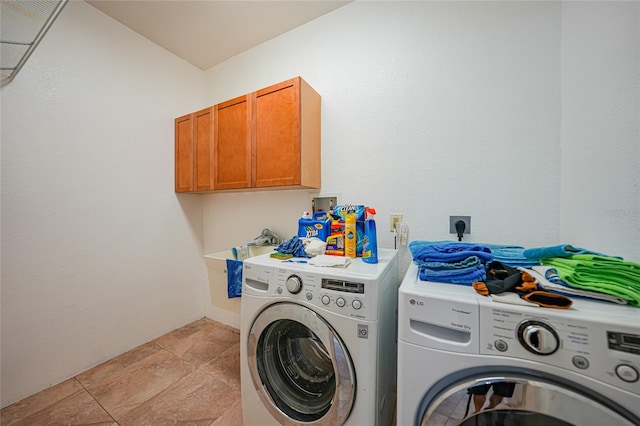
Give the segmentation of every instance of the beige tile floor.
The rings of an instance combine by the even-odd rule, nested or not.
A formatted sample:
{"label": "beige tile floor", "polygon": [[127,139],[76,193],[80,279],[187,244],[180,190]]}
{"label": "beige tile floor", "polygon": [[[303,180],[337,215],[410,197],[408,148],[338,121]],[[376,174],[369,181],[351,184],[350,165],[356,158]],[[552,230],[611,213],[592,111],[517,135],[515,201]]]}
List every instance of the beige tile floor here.
{"label": "beige tile floor", "polygon": [[[470,402],[466,390],[462,390],[446,399],[435,411],[429,419],[429,424],[435,426],[456,426],[460,424],[465,417],[464,415]],[[470,404],[471,413],[473,413],[473,403]]]}
{"label": "beige tile floor", "polygon": [[242,415],[240,393],[239,331],[208,319],[203,318],[178,329],[45,390],[7,407],[0,412],[0,425],[48,425],[161,426],[165,425],[224,426],[242,425]]}

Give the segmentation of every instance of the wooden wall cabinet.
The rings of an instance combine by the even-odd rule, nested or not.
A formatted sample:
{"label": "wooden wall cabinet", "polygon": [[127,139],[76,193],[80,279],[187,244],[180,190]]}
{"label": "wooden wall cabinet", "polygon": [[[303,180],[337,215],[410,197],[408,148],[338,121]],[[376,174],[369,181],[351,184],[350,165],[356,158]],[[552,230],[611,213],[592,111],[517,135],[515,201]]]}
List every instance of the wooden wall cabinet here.
{"label": "wooden wall cabinet", "polygon": [[214,171],[214,188],[218,190],[252,188],[252,144],[251,121],[251,95],[245,95],[222,103],[215,106]]}
{"label": "wooden wall cabinet", "polygon": [[298,186],[308,188],[320,188],[321,183],[320,106],[320,96],[302,78],[298,77],[254,92],[253,114],[254,118],[253,151],[254,156],[253,167],[253,187],[260,188],[283,186]]}
{"label": "wooden wall cabinet", "polygon": [[213,140],[214,118],[214,108],[210,107],[175,119],[175,192],[197,192],[213,190]]}
{"label": "wooden wall cabinet", "polygon": [[271,188],[320,188],[321,182],[321,99],[318,93],[300,77],[291,79],[176,119],[176,192],[201,192]]}
{"label": "wooden wall cabinet", "polygon": [[175,119],[175,192],[187,192],[194,191],[194,165],[193,160],[194,156],[193,129],[193,118],[192,114],[188,114]]}

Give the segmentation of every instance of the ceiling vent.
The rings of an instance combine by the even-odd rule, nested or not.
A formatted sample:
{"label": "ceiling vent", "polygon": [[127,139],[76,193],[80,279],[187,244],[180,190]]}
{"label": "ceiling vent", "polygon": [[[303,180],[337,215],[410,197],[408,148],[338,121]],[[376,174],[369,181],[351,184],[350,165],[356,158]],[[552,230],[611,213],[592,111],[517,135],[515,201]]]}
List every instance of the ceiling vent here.
{"label": "ceiling vent", "polygon": [[68,0],[2,0],[0,12],[0,64],[2,79],[2,86],[12,81],[35,49],[66,4]]}

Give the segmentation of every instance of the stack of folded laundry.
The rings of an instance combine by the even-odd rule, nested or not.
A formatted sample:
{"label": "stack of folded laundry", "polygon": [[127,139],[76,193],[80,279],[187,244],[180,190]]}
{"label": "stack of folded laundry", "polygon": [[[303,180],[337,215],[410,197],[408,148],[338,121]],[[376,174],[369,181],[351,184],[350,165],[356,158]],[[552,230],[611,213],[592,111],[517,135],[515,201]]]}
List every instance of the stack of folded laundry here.
{"label": "stack of folded laundry", "polygon": [[517,268],[528,273],[535,278],[535,280],[541,288],[547,291],[573,297],[577,297],[586,298],[615,303],[620,304],[628,304],[629,302],[625,299],[614,295],[591,290],[576,288],[570,286],[560,278],[556,269],[550,266],[540,265],[529,268]]}
{"label": "stack of folded laundry", "polygon": [[538,259],[530,259],[525,256],[524,255],[525,248],[520,246],[508,245],[503,245],[480,243],[481,246],[489,248],[494,257],[493,259],[501,263],[515,268],[520,267],[530,268],[530,267],[541,264]]}
{"label": "stack of folded laundry", "polygon": [[483,281],[486,277],[486,264],[492,260],[493,256],[489,248],[469,243],[445,241],[436,242],[420,241],[413,241],[409,245],[413,260],[419,267],[419,276],[420,280],[470,285],[476,281]]}
{"label": "stack of folded laundry", "polygon": [[564,295],[557,294],[546,290],[539,286],[538,280],[528,272],[532,272],[522,267],[514,268],[496,261],[492,261],[487,266],[487,278],[483,281],[476,281],[472,285],[478,294],[492,297],[495,302],[530,305],[533,304],[541,307],[561,309],[569,309],[573,303],[571,299]]}
{"label": "stack of folded laundry", "polygon": [[[540,261],[543,267],[533,267],[534,275],[542,286],[547,285],[550,290],[576,295],[589,297],[619,303],[626,303],[636,306],[640,306],[640,264],[624,260],[619,257],[610,256],[565,244],[556,246],[527,249],[523,253],[527,258]],[[551,288],[554,283],[556,288]]]}

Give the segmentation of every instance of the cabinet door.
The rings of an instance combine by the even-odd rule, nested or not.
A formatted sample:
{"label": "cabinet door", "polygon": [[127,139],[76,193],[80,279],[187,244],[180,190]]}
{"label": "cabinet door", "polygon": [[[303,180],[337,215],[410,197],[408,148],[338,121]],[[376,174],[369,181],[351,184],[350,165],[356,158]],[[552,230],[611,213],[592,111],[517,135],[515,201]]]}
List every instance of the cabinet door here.
{"label": "cabinet door", "polygon": [[195,145],[194,178],[196,191],[208,191],[214,189],[213,170],[213,151],[214,107],[209,107],[193,114],[194,125]]}
{"label": "cabinet door", "polygon": [[194,190],[193,143],[193,114],[188,114],[175,119],[175,192],[189,192]]}
{"label": "cabinet door", "polygon": [[301,162],[300,157],[301,150],[300,137],[300,86],[299,79],[292,79],[255,92],[255,154],[254,169],[255,187],[262,187],[300,185]]}
{"label": "cabinet door", "polygon": [[214,186],[215,190],[247,188],[251,188],[251,144],[251,130],[250,95],[245,95],[222,103],[215,106],[216,122],[215,120]]}

